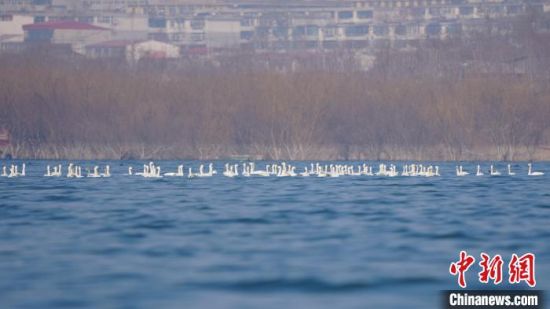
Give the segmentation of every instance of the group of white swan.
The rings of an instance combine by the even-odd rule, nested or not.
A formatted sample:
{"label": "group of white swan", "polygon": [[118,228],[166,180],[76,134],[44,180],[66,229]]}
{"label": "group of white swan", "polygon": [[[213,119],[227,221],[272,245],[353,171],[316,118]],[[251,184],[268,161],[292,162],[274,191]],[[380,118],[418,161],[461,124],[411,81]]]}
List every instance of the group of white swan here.
{"label": "group of white swan", "polygon": [[264,170],[256,170],[255,162],[249,163],[242,163],[241,172],[239,175],[239,164],[232,164],[226,163],[223,175],[227,177],[235,177],[240,175],[244,177],[258,176],[267,177],[271,176],[282,177],[294,177],[298,176],[305,177],[329,177],[352,176],[385,176],[389,177],[402,176],[424,176],[426,177],[439,176],[439,166],[425,166],[418,164],[404,165],[401,175],[397,170],[397,166],[393,164],[388,165],[384,164],[379,164],[377,173],[373,172],[373,167],[366,164],[361,164],[356,166],[343,164],[328,164],[322,165],[318,163],[312,164],[305,166],[301,172],[296,172],[296,166],[284,162],[277,164],[266,165]]}
{"label": "group of white swan", "polygon": [[22,177],[26,176],[26,166],[24,162],[21,167],[21,172],[19,172],[19,166],[17,165],[11,164],[8,173],[8,167],[4,165],[2,168],[2,172],[0,175],[2,177],[6,177],[10,178],[17,177]]}
{"label": "group of white swan", "polygon": [[[543,176],[544,174],[543,172],[533,171],[531,163],[528,163],[528,171],[527,175],[530,176]],[[456,176],[466,176],[470,174],[469,172],[465,171],[462,165],[458,166],[456,166]],[[491,176],[501,176],[502,174],[494,165],[490,165],[489,173],[487,173]],[[516,173],[512,171],[511,164],[507,164],[507,174],[508,176],[512,176],[516,175]],[[476,174],[474,175],[479,176],[484,176],[485,174],[482,170],[480,165],[477,165]]]}
{"label": "group of white swan", "polygon": [[[434,177],[441,176],[439,166],[416,164],[404,164],[400,172],[395,164],[379,164],[375,172],[372,166],[365,164],[352,165],[348,164],[328,164],[312,163],[303,167],[302,171],[297,171],[297,166],[285,162],[266,164],[263,169],[257,169],[254,161],[246,163],[235,164],[225,163],[222,175],[230,178],[239,176],[246,177],[267,177],[271,176],[278,177],[329,177],[352,176],[375,176],[386,177],[407,176]],[[197,171],[190,166],[184,174],[184,165],[178,165],[176,172],[161,173],[161,167],[152,162],[143,165],[143,171],[135,172],[132,166],[128,167],[128,176],[141,176],[147,178],[178,177],[194,178],[199,177],[211,177],[217,174],[212,162],[206,165],[200,164]],[[86,168],[87,174],[83,175],[81,166],[69,163],[67,167],[66,178],[81,178],[86,177],[90,178],[111,177],[110,165],[105,165],[100,173],[100,167]],[[20,166],[12,164],[9,168],[4,165],[0,177],[17,177],[26,176],[26,167],[24,163]],[[63,177],[63,164],[53,166],[47,165],[45,177]],[[504,175],[493,165],[489,165],[488,176],[499,176]],[[466,176],[471,174],[459,164],[456,168],[456,176]],[[543,176],[544,172],[533,171],[532,163],[528,163],[528,176]],[[484,176],[481,166],[477,165],[475,176]],[[506,175],[512,176],[517,174],[512,171],[511,164],[508,164]]]}
{"label": "group of white swan", "polygon": [[[128,167],[128,176],[141,176],[147,178],[177,177],[184,177],[184,165],[178,165],[176,172],[168,172],[161,175],[161,167],[157,165],[150,161],[149,164],[144,164],[142,172],[138,172],[134,173],[132,165]],[[214,170],[213,163],[208,164],[208,170],[206,173],[204,170],[204,166],[202,163],[199,167],[199,172],[193,172],[192,168],[188,169],[187,178],[202,177],[211,177],[218,172]]]}
{"label": "group of white swan", "polygon": [[[99,166],[94,166],[92,170],[87,169],[87,175],[84,177],[92,178],[107,177],[111,177],[110,166],[106,165],[103,170],[103,174],[99,172]],[[67,167],[67,171],[66,178],[83,178],[82,171],[82,167],[74,164],[70,162]],[[61,164],[56,166],[51,167],[51,166],[47,164],[45,177],[62,177],[63,175],[62,169],[63,167]]]}

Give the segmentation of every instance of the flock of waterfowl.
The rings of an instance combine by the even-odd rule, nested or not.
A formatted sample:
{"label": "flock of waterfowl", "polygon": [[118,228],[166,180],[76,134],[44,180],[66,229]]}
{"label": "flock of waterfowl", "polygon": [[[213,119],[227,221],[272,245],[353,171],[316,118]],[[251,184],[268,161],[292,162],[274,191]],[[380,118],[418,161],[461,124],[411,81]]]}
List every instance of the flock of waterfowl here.
{"label": "flock of waterfowl", "polygon": [[[257,169],[254,161],[245,163],[235,164],[226,163],[221,175],[232,178],[237,176],[246,177],[267,177],[271,176],[278,177],[330,177],[353,176],[369,176],[392,177],[403,176],[436,177],[441,176],[439,166],[416,164],[406,164],[399,170],[395,164],[379,164],[376,171],[372,165],[362,164],[355,165],[343,164],[328,164],[312,163],[298,171],[296,166],[285,162],[269,164],[265,165],[264,169]],[[138,176],[148,178],[177,177],[186,177],[190,178],[201,177],[211,177],[218,174],[212,162],[207,165],[201,164],[195,171],[191,166],[184,172],[184,165],[179,165],[176,172],[169,172],[161,173],[161,167],[152,162],[143,165],[141,171],[135,171],[132,166],[128,166],[128,176]],[[45,177],[90,178],[111,177],[110,165],[85,168],[85,175],[82,166],[69,163],[65,171],[62,164],[46,167]],[[26,177],[26,166],[24,162],[21,166],[12,164],[8,167],[4,164],[0,177]],[[488,176],[498,176],[505,175],[512,176],[516,175],[508,163],[506,173],[501,173],[494,165],[490,165],[490,169],[486,172]],[[471,174],[460,164],[456,169],[456,176],[467,176]],[[543,176],[544,172],[533,171],[532,163],[528,163],[528,176]],[[481,166],[477,165],[475,176],[484,176]]]}

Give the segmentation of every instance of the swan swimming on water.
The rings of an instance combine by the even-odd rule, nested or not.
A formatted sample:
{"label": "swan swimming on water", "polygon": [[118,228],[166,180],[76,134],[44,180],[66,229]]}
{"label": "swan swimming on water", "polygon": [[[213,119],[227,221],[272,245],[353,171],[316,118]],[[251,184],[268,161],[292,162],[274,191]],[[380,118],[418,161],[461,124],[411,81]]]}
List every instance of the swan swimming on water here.
{"label": "swan swimming on water", "polygon": [[460,176],[460,177],[469,175],[469,173],[468,172],[463,170],[463,166],[461,165],[456,167],[456,176]]}
{"label": "swan swimming on water", "polygon": [[205,173],[204,170],[204,165],[201,164],[199,167],[199,173],[195,175],[198,177],[212,177],[217,172],[213,169],[213,165],[214,164],[210,163],[208,172]]}
{"label": "swan swimming on water", "polygon": [[45,175],[43,176],[48,177],[60,177],[61,175],[61,165],[55,166],[54,165],[52,170],[50,166],[51,165],[47,165],[47,170]]}
{"label": "swan swimming on water", "polygon": [[92,178],[97,178],[101,177],[101,176],[99,172],[99,166],[95,166],[93,167],[93,171],[91,174],[89,171],[87,177]]}
{"label": "swan swimming on water", "polygon": [[233,171],[231,166],[228,164],[230,163],[226,163],[225,166],[224,170],[223,175],[227,177],[235,177],[236,175]]}
{"label": "swan swimming on water", "polygon": [[490,175],[493,176],[500,176],[501,174],[497,169],[496,170],[492,164],[490,167]]}
{"label": "swan swimming on water", "polygon": [[[407,177],[419,176],[428,177],[439,176],[439,167],[434,165],[410,164],[397,165],[380,163],[377,171],[373,174],[373,167],[364,163],[360,164],[351,164],[329,163],[325,164],[313,163],[300,166],[296,166],[288,162],[282,162],[265,165],[265,169],[256,169],[256,162],[232,164],[226,162],[222,174],[226,177],[237,177],[242,170],[242,175],[246,177],[260,176],[265,177],[271,176],[282,177],[307,177],[311,176],[324,177],[369,176],[378,176],[393,177],[402,176]],[[135,175],[156,178],[167,176],[184,176],[184,165],[178,165],[176,172],[161,173],[161,167],[152,162],[143,165],[143,172],[134,170],[132,166],[128,166],[128,175]],[[63,169],[66,169],[66,178],[82,178],[82,167],[70,162],[66,165],[47,165],[44,177],[56,177],[63,176]],[[19,164],[3,165],[0,171],[0,176],[11,178],[26,176],[26,163]],[[506,169],[500,173],[495,164],[491,164],[487,171],[483,171],[479,164],[473,174],[477,176],[489,175],[493,176],[508,175],[517,175],[512,170],[511,164],[506,164]],[[217,173],[212,162],[208,164],[201,164],[195,172],[189,167],[189,178],[198,177],[214,177]],[[109,165],[84,168],[87,177],[111,177],[111,171]],[[533,170],[533,163],[528,163],[528,176],[542,176],[546,173]],[[456,165],[456,176],[466,176],[470,174],[460,165]]]}
{"label": "swan swimming on water", "polygon": [[477,176],[484,176],[484,174],[481,170],[481,169],[480,165],[477,165],[476,177]]}
{"label": "swan swimming on water", "polygon": [[512,176],[515,175],[517,174],[514,172],[512,172],[511,168],[511,164],[509,164],[507,165],[508,175]]}
{"label": "swan swimming on water", "polygon": [[267,165],[266,166],[266,170],[256,170],[255,168],[255,164],[254,162],[250,162],[250,175],[266,177],[270,176],[269,167],[271,166]]}
{"label": "swan swimming on water", "polygon": [[102,177],[111,177],[110,170],[110,166],[108,165],[106,165],[104,169],[104,173],[101,174]]}
{"label": "swan swimming on water", "polygon": [[528,176],[542,176],[545,174],[542,172],[533,172],[532,169],[532,164],[530,163],[528,163]]}
{"label": "swan swimming on water", "polygon": [[44,176],[46,177],[50,177],[52,176],[50,168],[50,165],[47,165],[46,175],[45,173]]}
{"label": "swan swimming on water", "polygon": [[191,166],[188,170],[188,178],[194,178],[195,176],[195,175],[192,171],[192,170]]}
{"label": "swan swimming on water", "polygon": [[178,165],[176,173],[172,172],[164,173],[164,176],[175,177],[183,177],[184,175],[183,168],[185,167],[182,165]]}

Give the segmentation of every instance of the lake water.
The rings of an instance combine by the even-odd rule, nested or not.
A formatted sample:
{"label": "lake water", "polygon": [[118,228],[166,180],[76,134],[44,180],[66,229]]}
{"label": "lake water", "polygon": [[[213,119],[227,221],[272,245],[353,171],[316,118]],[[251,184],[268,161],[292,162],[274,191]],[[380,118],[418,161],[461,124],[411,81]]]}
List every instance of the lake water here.
{"label": "lake water", "polygon": [[[113,177],[73,179],[41,177],[50,161],[27,161],[27,178],[0,178],[0,307],[57,308],[67,307],[250,308],[437,308],[440,304],[440,290],[457,288],[457,278],[449,274],[449,263],[458,260],[460,250],[466,250],[479,261],[479,253],[501,254],[505,260],[504,281],[508,279],[506,267],[512,253],[536,253],[537,289],[550,290],[550,163],[535,163],[535,169],[547,173],[541,177],[527,177],[526,163],[513,164],[518,176],[484,177],[455,177],[455,164],[440,163],[442,177],[404,177],[276,178],[227,178],[222,176],[223,162],[216,162],[219,174],[211,178],[172,178],[152,179],[126,176],[128,164],[141,168],[143,162],[74,162],[86,166],[110,163]],[[472,267],[467,276],[469,288],[490,288],[477,282],[478,265]],[[164,171],[175,171],[178,162],[161,162]],[[464,167],[473,173],[476,163],[465,163]],[[200,162],[184,162],[186,167],[197,167]]]}

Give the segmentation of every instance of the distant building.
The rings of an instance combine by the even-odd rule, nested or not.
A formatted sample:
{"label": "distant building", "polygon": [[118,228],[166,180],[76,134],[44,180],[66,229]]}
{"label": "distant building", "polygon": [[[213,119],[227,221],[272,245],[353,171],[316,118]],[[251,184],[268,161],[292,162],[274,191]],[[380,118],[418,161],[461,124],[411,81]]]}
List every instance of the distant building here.
{"label": "distant building", "polygon": [[212,48],[227,47],[232,47],[239,46],[240,42],[241,25],[239,20],[231,19],[210,19],[205,21],[205,38],[207,41],[207,45]]}
{"label": "distant building", "polygon": [[180,50],[178,46],[163,42],[152,40],[139,41],[125,40],[115,40],[113,41],[100,42],[86,46],[86,56],[93,58],[105,58],[125,60],[130,63],[135,63],[142,59],[172,59],[180,57]]}
{"label": "distant building", "polygon": [[106,41],[111,38],[111,33],[110,29],[79,22],[71,21],[49,21],[47,22],[23,25],[23,29],[25,33],[25,43],[40,43],[59,44],[70,45],[73,51],[77,53],[83,54],[85,53],[84,46],[98,42]]}
{"label": "distant building", "polygon": [[22,41],[23,43],[24,33],[22,27],[24,24],[33,23],[33,18],[29,16],[14,14],[0,14],[0,52],[20,52],[23,48]]}
{"label": "distant building", "polygon": [[[260,51],[271,50],[281,52],[295,50],[319,51],[343,48],[360,49],[370,49],[379,46],[408,46],[419,40],[468,36],[487,20],[495,20],[503,24],[509,23],[512,17],[530,12],[543,14],[550,11],[550,0],[341,0],[325,1],[317,0],[269,1],[211,0],[0,0],[0,13],[13,30],[20,23],[13,14],[19,14],[27,23],[78,22],[111,30],[111,38],[96,40],[87,34],[96,29],[71,29],[87,33],[83,38],[82,46],[104,41],[149,40],[165,42],[180,46],[185,46],[185,50],[205,50],[254,49]],[[47,41],[53,34],[42,31],[33,30],[26,41]],[[0,17],[0,34],[2,34],[2,22]],[[76,46],[76,41],[71,41],[72,46]],[[68,29],[54,30],[62,32]],[[550,25],[546,20],[543,25]],[[550,20],[550,14],[545,17]]]}
{"label": "distant building", "polygon": [[24,32],[23,31],[22,26],[33,22],[33,17],[31,16],[12,14],[4,14],[0,13],[0,35],[18,35],[23,36]]}

